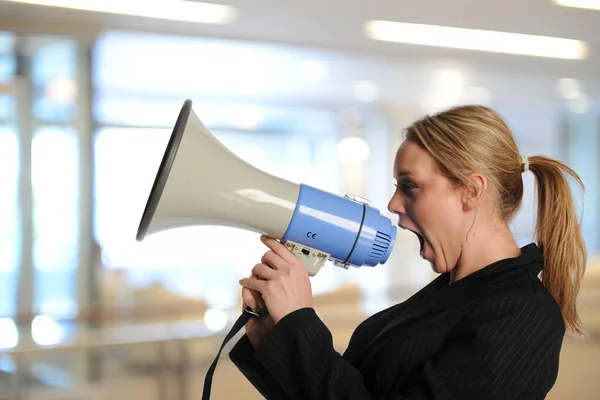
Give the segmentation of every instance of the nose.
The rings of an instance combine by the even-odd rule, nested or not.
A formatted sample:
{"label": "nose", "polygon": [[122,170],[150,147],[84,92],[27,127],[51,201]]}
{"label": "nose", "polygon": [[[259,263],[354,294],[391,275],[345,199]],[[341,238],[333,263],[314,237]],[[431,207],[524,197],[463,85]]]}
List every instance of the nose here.
{"label": "nose", "polygon": [[394,193],[388,204],[388,211],[391,213],[400,215],[401,214],[405,214],[405,208],[404,201],[398,190]]}

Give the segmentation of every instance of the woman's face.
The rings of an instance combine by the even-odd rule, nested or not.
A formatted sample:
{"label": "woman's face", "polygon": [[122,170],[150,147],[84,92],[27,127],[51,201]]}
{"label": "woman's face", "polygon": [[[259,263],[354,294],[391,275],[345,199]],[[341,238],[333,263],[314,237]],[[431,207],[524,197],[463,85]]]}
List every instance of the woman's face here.
{"label": "woman's face", "polygon": [[394,165],[394,176],[397,188],[388,205],[389,211],[399,216],[398,225],[415,233],[419,238],[421,245],[421,256],[430,262],[434,271],[438,273],[442,273],[454,269],[461,255],[461,251],[471,219],[467,218],[467,213],[463,206],[464,192],[459,185],[453,184],[443,173],[432,156],[413,141],[407,140],[398,149]]}

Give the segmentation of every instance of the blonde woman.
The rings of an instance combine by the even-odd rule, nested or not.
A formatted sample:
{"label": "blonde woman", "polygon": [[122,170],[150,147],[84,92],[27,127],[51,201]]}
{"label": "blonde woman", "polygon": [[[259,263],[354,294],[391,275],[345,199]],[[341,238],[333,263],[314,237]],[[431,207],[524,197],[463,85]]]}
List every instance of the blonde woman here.
{"label": "blonde woman", "polygon": [[[568,177],[583,186],[576,173],[560,162],[541,156],[526,157],[520,154],[511,131],[496,112],[481,106],[461,106],[424,118],[407,128],[405,139],[396,154],[394,172],[397,188],[389,203],[389,210],[398,215],[399,226],[415,233],[421,242],[421,254],[440,276],[406,301],[376,314],[358,325],[343,356],[334,351],[331,333],[314,312],[310,282],[303,267],[287,249],[274,239],[261,238],[270,249],[252,271],[252,276],[241,281],[245,303],[253,308],[265,304],[269,315],[246,323],[246,333],[230,353],[230,357],[247,378],[268,399],[329,400],[346,399],[544,399],[557,378],[562,341],[566,330],[580,335],[583,329],[576,308],[576,298],[586,262],[586,253]],[[538,203],[535,242],[519,248],[509,228],[509,222],[519,210],[523,194],[522,172],[532,172],[536,178]]]}

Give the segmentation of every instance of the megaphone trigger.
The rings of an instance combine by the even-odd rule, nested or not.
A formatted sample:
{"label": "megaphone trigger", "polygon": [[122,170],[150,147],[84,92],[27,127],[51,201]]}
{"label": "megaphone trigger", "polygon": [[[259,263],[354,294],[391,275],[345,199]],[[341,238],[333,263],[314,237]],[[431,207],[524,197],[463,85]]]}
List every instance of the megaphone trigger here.
{"label": "megaphone trigger", "polygon": [[288,240],[283,243],[302,263],[307,270],[309,276],[313,276],[317,274],[329,258],[330,254],[317,249]]}

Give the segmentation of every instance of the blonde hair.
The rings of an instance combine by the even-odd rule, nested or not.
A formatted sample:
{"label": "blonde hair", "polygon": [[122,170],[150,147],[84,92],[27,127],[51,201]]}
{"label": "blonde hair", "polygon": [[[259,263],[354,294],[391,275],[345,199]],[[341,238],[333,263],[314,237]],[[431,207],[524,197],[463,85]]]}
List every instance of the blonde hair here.
{"label": "blonde hair", "polygon": [[470,185],[469,174],[478,171],[486,175],[491,185],[498,192],[498,204],[502,218],[508,223],[519,210],[523,195],[523,185],[522,174],[524,165],[536,176],[538,205],[534,240],[543,253],[544,263],[541,279],[560,307],[567,330],[577,334],[583,334],[583,327],[576,308],[576,300],[587,259],[586,249],[577,215],[575,202],[567,178],[572,177],[583,191],[583,183],[576,172],[561,162],[542,156],[533,156],[523,160],[516,144],[513,134],[501,116],[492,110],[482,106],[459,106],[419,120],[406,129],[406,139],[415,142],[431,154],[447,177],[456,184]]}

